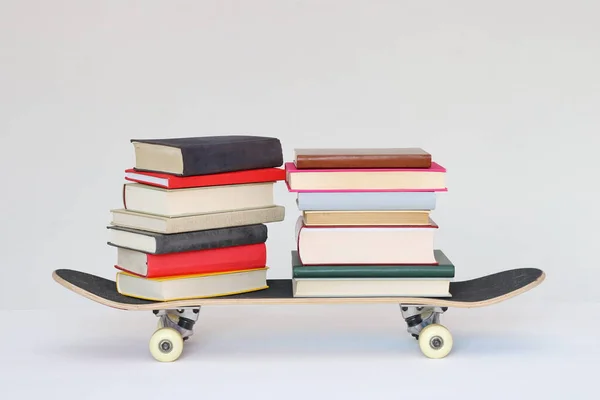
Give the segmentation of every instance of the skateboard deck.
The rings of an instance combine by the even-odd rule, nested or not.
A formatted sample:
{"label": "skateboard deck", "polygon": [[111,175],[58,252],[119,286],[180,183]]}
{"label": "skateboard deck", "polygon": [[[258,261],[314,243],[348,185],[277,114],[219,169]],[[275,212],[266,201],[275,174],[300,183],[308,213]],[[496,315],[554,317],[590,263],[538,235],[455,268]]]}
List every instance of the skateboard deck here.
{"label": "skateboard deck", "polygon": [[219,297],[168,301],[152,301],[126,296],[117,292],[115,281],[80,271],[68,269],[58,269],[53,272],[54,280],[71,291],[109,307],[126,310],[160,310],[213,305],[312,303],[392,303],[410,305],[430,305],[465,308],[486,306],[506,300],[529,290],[541,283],[545,277],[544,271],[533,268],[523,268],[503,271],[469,280],[450,282],[451,297],[320,297],[292,297],[292,279],[272,279],[267,282],[269,288],[253,292]]}
{"label": "skateboard deck", "polygon": [[394,303],[399,305],[408,333],[418,340],[420,349],[425,356],[435,359],[445,357],[453,347],[453,339],[448,329],[440,324],[440,316],[450,307],[464,308],[483,307],[504,301],[530,290],[541,283],[545,278],[545,274],[542,270],[533,268],[523,268],[502,271],[468,280],[450,282],[451,297],[310,297],[293,297],[292,279],[272,279],[267,281],[269,288],[247,293],[218,297],[171,301],[151,301],[122,295],[116,291],[116,281],[80,271],[69,269],[58,269],[53,272],[53,279],[66,288],[82,296],[109,307],[124,310],[151,310],[159,318],[156,330],[149,340],[149,351],[156,360],[163,362],[175,361],[182,353],[184,341],[191,337],[202,306],[218,305],[269,304],[319,304],[352,303]]}

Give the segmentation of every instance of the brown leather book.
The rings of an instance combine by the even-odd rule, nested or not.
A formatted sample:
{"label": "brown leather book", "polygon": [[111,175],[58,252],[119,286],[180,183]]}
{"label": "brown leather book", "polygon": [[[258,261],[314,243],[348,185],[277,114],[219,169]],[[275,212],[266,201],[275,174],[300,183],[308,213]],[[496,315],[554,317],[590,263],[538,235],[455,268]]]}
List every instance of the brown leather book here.
{"label": "brown leather book", "polygon": [[333,169],[337,168],[341,169],[346,168],[352,169],[375,168],[430,168],[432,159],[429,153],[420,148],[306,148],[303,149],[295,149],[295,156],[294,163],[297,169]]}

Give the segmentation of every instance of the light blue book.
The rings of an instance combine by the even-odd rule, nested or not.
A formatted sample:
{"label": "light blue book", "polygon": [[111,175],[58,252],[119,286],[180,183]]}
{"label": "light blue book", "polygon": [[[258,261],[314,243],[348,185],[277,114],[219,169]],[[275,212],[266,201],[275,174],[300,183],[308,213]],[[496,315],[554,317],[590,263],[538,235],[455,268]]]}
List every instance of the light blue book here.
{"label": "light blue book", "polygon": [[436,192],[338,192],[299,192],[296,201],[299,210],[321,210],[325,211],[334,210],[340,210],[344,211],[355,210],[434,210],[436,205]]}

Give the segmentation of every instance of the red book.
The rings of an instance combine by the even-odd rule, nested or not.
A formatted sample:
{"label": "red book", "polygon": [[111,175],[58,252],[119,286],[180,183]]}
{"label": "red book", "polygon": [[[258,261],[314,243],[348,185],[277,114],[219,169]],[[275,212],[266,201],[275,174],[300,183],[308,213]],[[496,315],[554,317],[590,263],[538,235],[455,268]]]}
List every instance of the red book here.
{"label": "red book", "polygon": [[198,187],[226,185],[252,183],[281,181],[285,179],[286,171],[282,168],[265,168],[205,175],[199,175],[182,177],[169,174],[144,171],[139,171],[133,168],[125,169],[125,179],[129,181],[170,189],[174,189]]}
{"label": "red book", "polygon": [[210,249],[162,254],[151,254],[119,247],[118,252],[116,268],[136,275],[148,278],[201,274],[246,270],[266,267],[266,243],[257,244],[234,246]]}

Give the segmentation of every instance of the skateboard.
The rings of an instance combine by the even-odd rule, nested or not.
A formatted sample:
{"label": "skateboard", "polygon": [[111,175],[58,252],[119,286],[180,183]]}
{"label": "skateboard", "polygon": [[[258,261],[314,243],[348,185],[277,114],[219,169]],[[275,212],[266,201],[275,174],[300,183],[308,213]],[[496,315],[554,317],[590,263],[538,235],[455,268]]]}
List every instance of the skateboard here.
{"label": "skateboard", "polygon": [[170,301],[151,301],[125,296],[117,292],[115,281],[80,271],[69,269],[58,269],[53,272],[53,279],[66,288],[80,295],[109,307],[124,310],[152,311],[158,318],[157,329],[151,337],[149,343],[150,354],[158,361],[169,362],[177,360],[182,353],[184,341],[191,337],[202,306],[220,305],[297,304],[386,303],[398,304],[403,318],[407,326],[407,332],[417,339],[421,351],[427,358],[438,359],[447,356],[453,347],[452,336],[447,328],[440,324],[440,317],[449,307],[464,308],[483,307],[501,302],[521,294],[539,285],[545,278],[545,274],[542,270],[534,268],[522,268],[503,271],[469,280],[450,282],[451,297],[328,297],[310,298],[292,297],[292,279],[268,279],[268,289],[247,293],[217,297]]}

